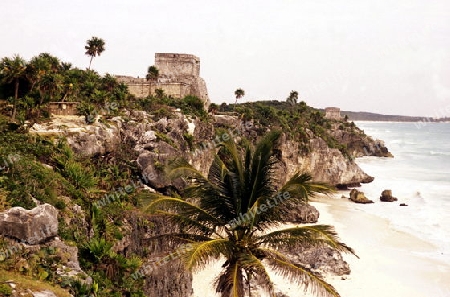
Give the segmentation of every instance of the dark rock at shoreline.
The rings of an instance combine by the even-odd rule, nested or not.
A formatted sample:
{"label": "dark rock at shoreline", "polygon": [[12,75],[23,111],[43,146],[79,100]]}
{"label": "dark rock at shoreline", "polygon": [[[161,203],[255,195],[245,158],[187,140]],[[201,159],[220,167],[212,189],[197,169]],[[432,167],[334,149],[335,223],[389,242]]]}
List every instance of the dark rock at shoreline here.
{"label": "dark rock at shoreline", "polygon": [[350,193],[350,200],[356,203],[366,204],[373,203],[375,203],[374,202],[366,197],[365,197],[364,193],[359,191],[355,189],[352,189]]}
{"label": "dark rock at shoreline", "polygon": [[398,200],[398,199],[392,196],[392,191],[390,190],[385,190],[381,193],[380,200],[380,201],[385,202],[393,202]]}
{"label": "dark rock at shoreline", "polygon": [[293,208],[287,216],[285,220],[287,222],[304,224],[305,223],[316,223],[318,220],[319,216],[319,212],[315,207],[308,204],[302,204],[297,207],[298,208]]}
{"label": "dark rock at shoreline", "polygon": [[409,206],[405,203],[401,203],[400,206]]}

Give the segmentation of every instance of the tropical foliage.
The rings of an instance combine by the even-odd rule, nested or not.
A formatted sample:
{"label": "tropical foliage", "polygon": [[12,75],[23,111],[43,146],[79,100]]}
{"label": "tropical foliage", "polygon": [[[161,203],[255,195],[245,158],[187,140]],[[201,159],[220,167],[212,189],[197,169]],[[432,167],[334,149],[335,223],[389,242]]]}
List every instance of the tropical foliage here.
{"label": "tropical foliage", "polygon": [[24,74],[26,69],[26,63],[24,59],[18,55],[16,55],[12,58],[4,57],[0,62],[0,68],[1,80],[5,83],[9,84],[10,83],[14,83],[14,101],[13,106],[12,119],[14,120],[16,116],[16,108],[19,95],[19,88],[20,80]]}
{"label": "tropical foliage", "polygon": [[318,275],[302,265],[294,262],[282,252],[304,246],[328,246],[337,251],[354,253],[352,249],[339,241],[333,227],[324,225],[302,226],[273,231],[274,227],[279,227],[288,211],[318,193],[329,193],[332,189],[324,184],[312,182],[309,174],[296,174],[279,189],[276,185],[275,166],[278,160],[275,146],[280,136],[280,132],[270,132],[254,149],[246,143],[242,152],[232,140],[223,143],[214,159],[207,178],[183,160],[176,160],[170,173],[171,178],[182,178],[189,183],[184,192],[182,198],[153,195],[146,209],[151,212],[163,214],[179,225],[182,232],[164,235],[171,240],[190,243],[193,247],[184,258],[187,267],[194,270],[203,268],[211,262],[223,256],[225,260],[222,271],[216,280],[216,291],[224,297],[243,297],[247,290],[250,297],[250,286],[253,282],[274,297],[274,288],[268,272],[267,267],[287,278],[298,282],[320,295],[331,296],[339,296],[338,292]]}
{"label": "tropical foliage", "polygon": [[16,108],[21,120],[39,118],[42,111],[46,112],[45,106],[50,102],[59,101],[74,101],[79,102],[79,112],[84,115],[95,113],[116,114],[119,108],[129,103],[131,96],[126,85],[118,82],[114,76],[107,74],[103,77],[91,70],[82,70],[72,67],[70,63],[61,62],[58,58],[46,53],[42,53],[32,58],[28,62],[17,56],[10,58],[6,57],[1,60],[0,83],[0,98],[6,98],[13,103],[12,117],[16,118]]}

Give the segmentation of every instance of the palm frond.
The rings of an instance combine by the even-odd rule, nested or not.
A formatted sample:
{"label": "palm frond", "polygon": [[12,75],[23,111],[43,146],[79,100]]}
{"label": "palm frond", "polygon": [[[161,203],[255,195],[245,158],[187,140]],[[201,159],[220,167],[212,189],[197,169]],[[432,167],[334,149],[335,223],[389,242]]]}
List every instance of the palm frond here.
{"label": "palm frond", "polygon": [[199,235],[204,234],[202,235],[209,236],[215,234],[221,238],[220,234],[215,229],[223,229],[212,222],[200,221],[180,214],[158,210],[157,213],[162,215],[166,217],[170,223],[174,224],[175,226],[179,226],[180,230],[182,230],[187,233],[190,233],[195,235]]}
{"label": "palm frond", "polygon": [[263,235],[258,238],[258,242],[260,245],[278,249],[283,247],[290,248],[298,246],[328,246],[335,250],[342,252],[350,253],[358,257],[353,249],[340,241],[335,231],[334,227],[327,225],[313,225],[311,226],[306,226],[289,228],[269,233],[270,234]]}
{"label": "palm frond", "polygon": [[273,169],[277,161],[274,155],[274,147],[281,134],[279,131],[274,131],[267,134],[258,144],[253,154],[251,164],[250,176],[248,185],[249,189],[249,196],[248,207],[251,207],[256,202],[259,197],[270,197],[275,193]]}
{"label": "palm frond", "polygon": [[326,194],[333,193],[334,189],[329,185],[325,183],[317,182],[313,182],[311,174],[305,173],[296,173],[289,179],[281,189],[280,192],[289,192],[290,196],[303,202],[307,202],[309,197],[313,197],[319,193]]}
{"label": "palm frond", "polygon": [[221,293],[221,297],[240,297],[245,296],[244,287],[244,278],[242,269],[236,259],[233,261],[228,263],[223,272],[219,276],[216,281],[216,292]]}
{"label": "palm frond", "polygon": [[265,259],[275,272],[285,278],[293,282],[299,281],[301,286],[305,287],[305,292],[309,288],[312,293],[317,296],[334,297],[341,297],[333,286],[325,281],[321,276],[317,275],[307,268],[299,264],[293,264],[290,260],[280,253],[272,250],[261,248],[260,251],[266,255]]}
{"label": "palm frond", "polygon": [[248,254],[244,259],[241,259],[241,265],[245,271],[250,272],[254,276],[259,287],[269,294],[269,296],[274,296],[274,287],[269,275],[262,261],[252,254]]}
{"label": "palm frond", "polygon": [[219,220],[215,217],[211,215],[196,205],[187,201],[177,198],[163,196],[151,202],[145,207],[144,211],[151,213],[157,213],[161,211],[173,211],[173,212],[186,217],[189,218],[198,220],[202,222],[207,222],[215,226],[219,225],[224,225],[228,222],[223,222]]}
{"label": "palm frond", "polygon": [[223,254],[226,258],[230,258],[232,254],[232,245],[228,239],[219,238],[206,241],[191,243],[192,248],[185,254],[185,260],[186,266],[190,269],[195,271],[198,268],[203,268],[209,264],[212,260],[217,259]]}

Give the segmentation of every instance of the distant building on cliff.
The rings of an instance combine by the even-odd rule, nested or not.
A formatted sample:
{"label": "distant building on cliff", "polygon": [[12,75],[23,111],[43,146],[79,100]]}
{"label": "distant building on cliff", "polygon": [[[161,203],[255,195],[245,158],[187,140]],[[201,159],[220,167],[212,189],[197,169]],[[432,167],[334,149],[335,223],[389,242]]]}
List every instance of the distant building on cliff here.
{"label": "distant building on cliff", "polygon": [[188,95],[193,95],[199,98],[208,106],[210,102],[205,81],[200,76],[200,59],[193,55],[187,54],[165,53],[155,53],[155,65],[159,71],[159,76],[157,82],[151,82],[146,80],[146,78],[136,78],[128,76],[116,76],[119,82],[123,82],[128,86],[129,92],[139,98],[145,98],[151,94],[155,94],[155,90],[160,89],[164,90],[165,94],[177,98],[182,98]]}
{"label": "distant building on cliff", "polygon": [[327,119],[331,119],[338,120],[342,119],[340,112],[340,108],[334,107],[329,107],[325,108],[325,118]]}

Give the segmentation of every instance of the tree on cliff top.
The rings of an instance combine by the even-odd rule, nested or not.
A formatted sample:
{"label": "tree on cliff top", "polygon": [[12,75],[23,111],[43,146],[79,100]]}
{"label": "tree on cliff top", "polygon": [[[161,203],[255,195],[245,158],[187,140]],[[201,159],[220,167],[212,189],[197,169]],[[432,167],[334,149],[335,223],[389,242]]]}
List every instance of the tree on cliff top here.
{"label": "tree on cliff top", "polygon": [[87,40],[87,43],[85,47],[86,50],[85,54],[91,57],[88,69],[90,70],[92,61],[94,57],[99,56],[105,51],[105,43],[103,39],[96,37],[92,37],[91,39]]}
{"label": "tree on cliff top", "polygon": [[19,93],[19,87],[20,79],[25,75],[26,67],[26,62],[23,58],[18,55],[16,55],[11,58],[6,57],[1,60],[0,64],[0,68],[1,80],[6,83],[14,83],[14,97],[13,110],[12,114],[11,119],[14,120],[16,116],[16,112],[17,108],[16,109]]}
{"label": "tree on cliff top", "polygon": [[243,97],[244,95],[245,97],[245,91],[243,89],[239,88],[234,92],[236,98],[235,105],[236,107],[237,103],[237,100]]}
{"label": "tree on cliff top", "polygon": [[147,81],[151,82],[150,83],[150,87],[149,85],[150,91],[150,96],[151,94],[151,83],[157,81],[159,77],[159,70],[156,66],[152,65],[153,66],[149,66],[147,72],[146,77]]}
{"label": "tree on cliff top", "polygon": [[221,256],[226,258],[222,271],[216,281],[216,290],[223,297],[235,297],[250,296],[250,284],[253,282],[274,297],[274,287],[266,269],[266,265],[282,276],[299,282],[321,296],[339,296],[338,292],[320,276],[301,264],[295,263],[283,254],[282,250],[294,250],[299,247],[310,246],[328,246],[337,251],[355,253],[352,249],[339,241],[333,227],[324,225],[315,225],[289,228],[270,232],[275,227],[280,226],[289,211],[318,193],[327,193],[332,190],[325,184],[312,182],[309,174],[296,174],[278,190],[275,184],[276,177],[274,171],[275,166],[278,161],[275,148],[280,136],[280,132],[271,132],[254,148],[246,145],[242,154],[232,139],[221,144],[210,168],[208,177],[204,176],[185,161],[176,161],[169,175],[173,178],[181,178],[192,183],[184,190],[183,198],[170,197],[154,194],[146,210],[155,213],[164,214],[180,227],[183,232],[161,235],[172,242],[189,243],[191,247],[183,256],[187,267],[194,270],[203,268]]}
{"label": "tree on cliff top", "polygon": [[298,98],[298,92],[293,90],[290,93],[290,94],[286,100],[289,104],[293,105],[297,104]]}

